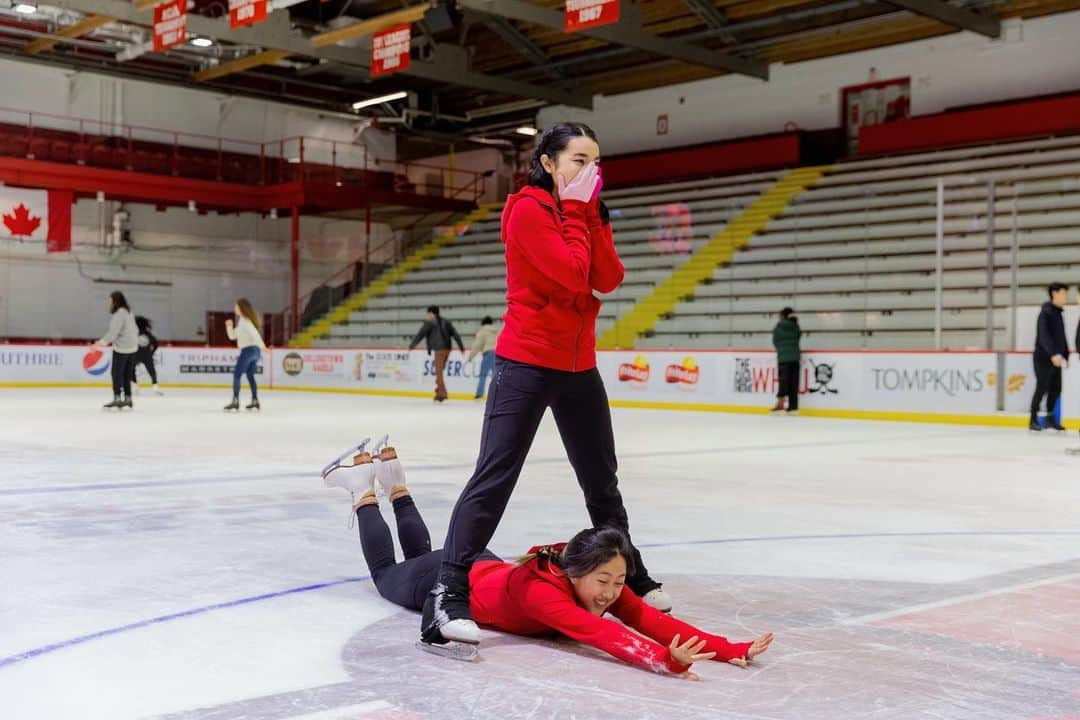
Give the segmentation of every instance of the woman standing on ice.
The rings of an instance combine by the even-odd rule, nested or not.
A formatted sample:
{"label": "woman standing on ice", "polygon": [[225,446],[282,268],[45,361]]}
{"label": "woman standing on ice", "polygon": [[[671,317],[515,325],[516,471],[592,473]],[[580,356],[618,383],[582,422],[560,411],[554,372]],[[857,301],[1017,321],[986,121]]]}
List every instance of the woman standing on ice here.
{"label": "woman standing on ice", "polygon": [[109,309],[111,316],[108,330],[105,335],[93,344],[100,347],[113,346],[111,374],[114,396],[113,401],[102,406],[108,409],[133,408],[131,388],[131,381],[134,374],[134,362],[138,346],[138,333],[135,321],[125,297],[121,291],[113,291],[109,297]]}
{"label": "woman standing on ice", "polygon": [[[475,619],[486,626],[518,635],[535,636],[558,633],[601,650],[624,661],[658,673],[698,679],[689,669],[693,662],[714,659],[743,667],[770,647],[773,635],[766,633],[753,642],[732,643],[661,612],[646,603],[624,584],[634,574],[636,553],[622,531],[608,526],[583,530],[565,544],[535,547],[513,564],[504,562],[485,548],[470,568],[469,606]],[[445,551],[432,551],[429,533],[405,483],[405,475],[394,447],[384,447],[373,456],[360,447],[348,467],[333,463],[323,472],[326,486],[347,488],[353,496],[363,553],[376,588],[383,597],[407,609],[420,610],[436,581]],[[397,564],[391,533],[380,512],[375,491],[376,480],[392,504],[405,561]],[[477,656],[475,645],[460,645],[450,648],[421,643],[423,648],[462,659],[471,659]],[[609,613],[622,623],[603,617]]]}
{"label": "woman standing on ice", "polygon": [[245,298],[239,298],[233,308],[237,319],[235,326],[232,319],[226,319],[226,331],[230,340],[235,340],[240,351],[234,370],[233,387],[233,397],[231,403],[223,408],[227,411],[235,411],[239,409],[239,395],[242,376],[246,374],[251,392],[251,403],[244,408],[248,410],[260,410],[255,374],[262,352],[266,347],[260,334],[261,322],[250,301]]}
{"label": "woman standing on ice", "polygon": [[[616,251],[606,209],[599,199],[602,182],[597,164],[600,151],[595,133],[583,123],[559,123],[544,132],[535,148],[525,188],[509,197],[502,214],[508,290],[504,327],[497,341],[494,375],[488,395],[476,469],[458,500],[451,517],[439,576],[424,606],[421,637],[425,643],[479,642],[479,635],[469,607],[470,568],[491,539],[504,512],[544,413],[550,408],[585,499],[586,507],[595,527],[614,527],[629,536],[629,521],[618,486],[616,454],[608,398],[596,365],[595,326],[601,303],[592,292],[611,293],[622,281],[625,272]],[[672,601],[645,569],[637,550],[632,547],[628,587],[655,607],[670,611]]]}

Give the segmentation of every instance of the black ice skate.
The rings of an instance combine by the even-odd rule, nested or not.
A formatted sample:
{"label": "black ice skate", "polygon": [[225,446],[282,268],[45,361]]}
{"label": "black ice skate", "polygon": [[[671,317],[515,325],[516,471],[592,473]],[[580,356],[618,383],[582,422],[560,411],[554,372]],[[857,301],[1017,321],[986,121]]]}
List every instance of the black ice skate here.
{"label": "black ice skate", "polygon": [[427,597],[423,610],[421,637],[417,644],[422,650],[453,659],[472,660],[478,656],[479,630],[472,617],[469,606],[467,572],[463,569],[453,568],[449,570],[444,566],[434,587]]}
{"label": "black ice skate", "polygon": [[120,409],[123,404],[121,398],[117,395],[112,402],[107,403],[103,405],[103,409]]}
{"label": "black ice skate", "polygon": [[258,411],[261,410],[259,400],[254,397],[249,405],[245,406],[245,410],[249,411],[254,410]]}
{"label": "black ice skate", "polygon": [[226,411],[238,411],[240,407],[238,399],[234,397],[232,401],[227,405],[222,408]]}

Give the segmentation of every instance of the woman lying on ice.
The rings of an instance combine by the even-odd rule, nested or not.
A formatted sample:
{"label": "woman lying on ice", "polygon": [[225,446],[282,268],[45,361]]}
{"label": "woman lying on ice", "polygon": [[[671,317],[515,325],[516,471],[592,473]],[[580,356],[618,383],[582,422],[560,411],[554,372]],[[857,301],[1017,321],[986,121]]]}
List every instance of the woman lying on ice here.
{"label": "woman lying on ice", "polygon": [[[774,638],[769,632],[752,642],[732,643],[722,637],[710,634],[648,606],[623,583],[632,570],[632,551],[626,536],[614,528],[591,528],[578,533],[568,543],[534,548],[515,563],[507,563],[486,551],[470,569],[470,606],[478,624],[513,634],[535,636],[556,632],[604,651],[620,659],[655,672],[697,679],[689,670],[693,662],[714,659],[743,667],[767,649]],[[395,451],[381,442],[373,455],[359,448],[349,466],[336,461],[323,470],[326,486],[344,488],[352,493],[363,553],[377,590],[386,599],[410,610],[421,611],[439,572],[443,550],[432,550],[429,533],[405,484],[405,476]],[[391,532],[381,515],[375,489],[378,482],[393,506],[404,562],[396,562]],[[464,653],[439,652],[465,658],[475,657],[475,648],[470,645]],[[608,612],[622,623],[604,618]]]}

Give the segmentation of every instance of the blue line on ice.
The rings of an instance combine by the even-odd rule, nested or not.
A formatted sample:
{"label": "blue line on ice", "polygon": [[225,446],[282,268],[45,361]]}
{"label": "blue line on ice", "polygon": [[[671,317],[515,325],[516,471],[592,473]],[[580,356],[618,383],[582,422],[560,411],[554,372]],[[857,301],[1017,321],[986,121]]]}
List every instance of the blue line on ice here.
{"label": "blue line on ice", "polygon": [[[313,591],[341,585],[366,581],[371,576],[363,576],[307,585],[214,604],[177,612],[107,629],[32,649],[0,659],[0,668],[94,640],[175,620],[280,597]],[[1080,536],[1080,530],[1062,530],[1058,531],[950,531],[928,532],[900,532],[747,537],[677,541],[659,543],[639,544],[640,548],[656,548],[695,545],[704,545],[761,542],[903,538],[938,537],[996,537],[1041,536]]]}

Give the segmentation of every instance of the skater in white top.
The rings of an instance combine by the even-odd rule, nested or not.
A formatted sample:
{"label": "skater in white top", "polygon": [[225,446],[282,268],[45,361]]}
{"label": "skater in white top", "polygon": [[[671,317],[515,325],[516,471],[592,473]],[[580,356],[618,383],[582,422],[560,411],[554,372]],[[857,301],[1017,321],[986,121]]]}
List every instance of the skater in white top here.
{"label": "skater in white top", "polygon": [[112,379],[114,400],[103,406],[107,409],[133,408],[131,386],[138,343],[138,332],[136,323],[123,293],[115,290],[109,297],[109,309],[111,316],[108,330],[105,335],[93,344],[99,347],[113,346],[112,363]]}
{"label": "skater in white top", "polygon": [[251,403],[246,406],[247,410],[260,410],[255,374],[262,352],[266,347],[260,334],[261,323],[258,316],[249,300],[240,298],[233,309],[237,319],[236,323],[231,319],[226,320],[226,331],[230,340],[235,340],[240,351],[234,370],[233,395],[231,403],[223,408],[228,411],[240,409],[239,398],[241,377],[246,374],[250,387],[252,396]]}

